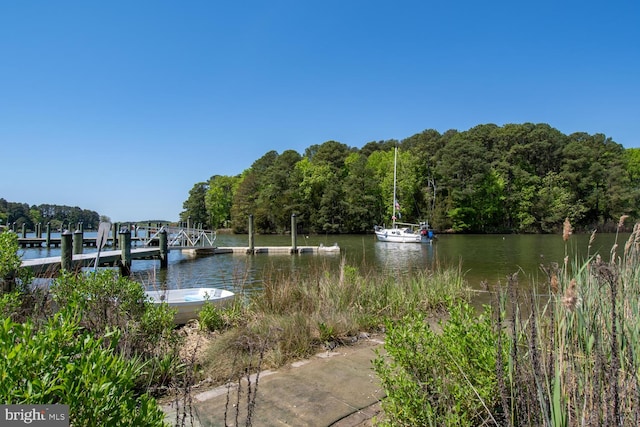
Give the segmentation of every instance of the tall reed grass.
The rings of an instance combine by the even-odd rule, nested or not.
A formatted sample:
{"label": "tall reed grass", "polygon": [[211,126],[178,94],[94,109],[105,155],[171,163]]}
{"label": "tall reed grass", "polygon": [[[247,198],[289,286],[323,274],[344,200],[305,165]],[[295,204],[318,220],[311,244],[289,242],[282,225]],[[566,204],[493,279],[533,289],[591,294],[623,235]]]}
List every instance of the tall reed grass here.
{"label": "tall reed grass", "polygon": [[[585,260],[575,260],[571,264],[566,257],[563,266],[553,265],[541,266],[547,276],[547,282],[533,291],[522,293],[519,289],[517,276],[512,276],[500,301],[496,326],[510,331],[510,343],[497,342],[498,347],[509,345],[509,358],[497,370],[502,405],[503,425],[510,426],[534,425],[557,426],[640,426],[640,276],[640,224],[636,224],[621,253],[617,238],[606,261],[599,255],[591,255]],[[566,221],[564,239],[566,245],[570,235],[570,227]],[[619,228],[623,226],[624,216],[619,223]],[[596,237],[594,232],[590,242]]]}
{"label": "tall reed grass", "polygon": [[[227,331],[214,341],[206,358],[205,371],[220,381],[242,374],[250,362],[246,357],[248,347],[247,340],[260,343],[269,347],[262,353],[261,368],[275,368],[294,360],[306,357],[324,348],[330,349],[338,345],[357,341],[361,333],[383,330],[386,319],[399,319],[409,313],[418,311],[430,313],[442,309],[450,299],[469,299],[471,291],[467,288],[461,269],[437,266],[432,270],[426,270],[410,276],[396,273],[362,272],[350,265],[343,259],[338,270],[322,269],[303,276],[295,273],[267,272],[263,284],[263,291],[254,295],[247,306],[243,324]],[[235,365],[230,367],[230,354],[235,354]],[[244,363],[238,363],[236,359],[244,359]]]}

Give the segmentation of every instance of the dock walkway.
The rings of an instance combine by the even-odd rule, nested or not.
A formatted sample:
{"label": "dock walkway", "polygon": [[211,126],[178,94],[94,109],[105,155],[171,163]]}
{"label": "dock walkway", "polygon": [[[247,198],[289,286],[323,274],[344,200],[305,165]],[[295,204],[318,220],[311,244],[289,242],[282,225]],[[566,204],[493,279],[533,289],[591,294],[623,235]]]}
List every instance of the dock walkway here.
{"label": "dock walkway", "polygon": [[[224,254],[243,255],[259,254],[280,255],[305,254],[325,254],[340,253],[339,247],[335,246],[326,247],[322,246],[299,246],[295,248],[288,246],[281,246],[269,247],[259,246],[252,249],[247,247],[170,247],[169,251],[179,250],[191,256],[203,256]],[[51,257],[28,259],[22,261],[22,267],[30,269],[35,275],[59,270],[62,260],[60,255]],[[156,246],[137,248],[131,248],[130,253],[131,260],[148,260],[159,259],[161,255],[161,248]],[[122,261],[122,250],[107,250],[100,253],[100,266],[116,266]],[[97,252],[74,254],[72,260],[74,266],[89,267],[94,265]]]}

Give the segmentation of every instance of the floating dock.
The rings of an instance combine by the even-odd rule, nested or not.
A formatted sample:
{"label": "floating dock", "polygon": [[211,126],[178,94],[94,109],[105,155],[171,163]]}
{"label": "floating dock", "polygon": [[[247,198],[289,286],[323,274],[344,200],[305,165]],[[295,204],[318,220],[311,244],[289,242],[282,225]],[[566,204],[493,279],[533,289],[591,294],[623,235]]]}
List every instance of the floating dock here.
{"label": "floating dock", "polygon": [[[295,248],[289,246],[259,247],[252,248],[246,247],[222,247],[170,248],[170,250],[179,250],[185,254],[194,257],[224,254],[243,255],[256,255],[260,254],[277,255],[316,254],[339,254],[341,249],[337,246],[299,246]],[[34,274],[55,273],[61,269],[62,256],[28,259],[22,261],[22,267],[30,269]],[[130,248],[130,262],[134,260],[146,260],[161,259],[161,248],[157,247]],[[100,252],[99,266],[119,266],[122,262],[122,250],[109,250]],[[89,267],[94,266],[97,252],[71,255],[74,267]]]}

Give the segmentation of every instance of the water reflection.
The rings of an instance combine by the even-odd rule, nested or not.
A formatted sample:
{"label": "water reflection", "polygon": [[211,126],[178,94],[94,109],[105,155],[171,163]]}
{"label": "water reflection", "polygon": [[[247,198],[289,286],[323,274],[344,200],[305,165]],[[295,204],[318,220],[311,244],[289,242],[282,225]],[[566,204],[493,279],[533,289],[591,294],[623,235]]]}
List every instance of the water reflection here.
{"label": "water reflection", "polygon": [[428,244],[405,243],[377,242],[374,247],[377,267],[382,270],[400,272],[410,272],[416,270],[423,270],[432,266],[434,259],[434,245]]}
{"label": "water reflection", "polygon": [[[522,284],[542,280],[539,264],[556,262],[562,265],[566,254],[572,263],[574,259],[583,260],[589,255],[599,253],[607,260],[615,239],[615,234],[600,234],[589,248],[589,235],[573,235],[568,243],[563,242],[560,235],[441,235],[433,245],[423,244],[404,244],[377,242],[374,235],[311,236],[298,238],[298,245],[317,246],[321,244],[329,246],[337,242],[341,248],[340,254],[326,254],[276,255],[258,254],[253,256],[224,254],[199,258],[191,258],[176,250],[170,252],[168,270],[159,269],[159,261],[147,260],[133,261],[132,270],[134,277],[150,288],[219,287],[235,291],[244,289],[250,291],[260,290],[265,277],[272,274],[314,274],[319,271],[334,275],[343,259],[349,265],[365,271],[373,270],[406,273],[436,266],[453,267],[460,265],[470,286],[479,289],[481,281],[486,280],[490,284],[505,283],[506,276],[519,271]],[[291,246],[291,236],[256,236],[256,246]],[[20,251],[24,258],[56,256],[60,254],[60,248],[28,248]],[[216,242],[218,246],[248,246],[247,235],[221,235]],[[618,236],[620,253],[629,234]],[[93,252],[96,248],[84,248],[84,253]]]}

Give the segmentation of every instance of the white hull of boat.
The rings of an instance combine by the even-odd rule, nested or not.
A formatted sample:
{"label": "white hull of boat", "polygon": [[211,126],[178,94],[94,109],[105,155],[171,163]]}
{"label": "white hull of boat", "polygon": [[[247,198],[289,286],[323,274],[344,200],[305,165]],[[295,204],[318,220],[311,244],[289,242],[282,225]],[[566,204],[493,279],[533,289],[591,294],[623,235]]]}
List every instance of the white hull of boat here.
{"label": "white hull of boat", "polygon": [[395,228],[391,229],[379,229],[375,231],[376,236],[378,240],[382,242],[403,243],[422,243],[422,236],[410,230]]}
{"label": "white hull of boat", "polygon": [[321,243],[318,248],[318,251],[321,252],[333,252],[338,253],[340,252],[340,248],[338,244],[337,243],[333,243],[335,244],[331,246],[325,246]]}
{"label": "white hull of boat", "polygon": [[174,320],[175,324],[184,324],[193,319],[198,319],[200,308],[208,301],[218,307],[222,307],[232,302],[235,296],[233,292],[227,290],[216,288],[185,288],[181,289],[155,290],[148,290],[144,292],[150,302],[157,304],[167,303],[172,308],[177,310]]}

